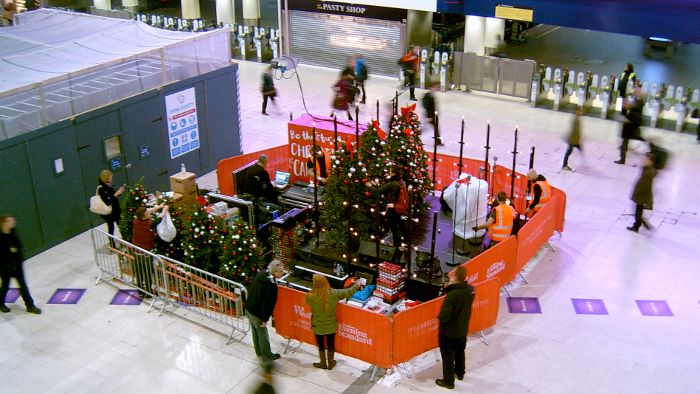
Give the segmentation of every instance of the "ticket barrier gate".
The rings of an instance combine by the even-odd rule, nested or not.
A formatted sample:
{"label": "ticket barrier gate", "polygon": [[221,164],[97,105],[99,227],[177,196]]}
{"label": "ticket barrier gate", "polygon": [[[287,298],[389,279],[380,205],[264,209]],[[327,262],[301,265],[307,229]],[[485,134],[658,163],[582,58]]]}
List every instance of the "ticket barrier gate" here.
{"label": "ticket barrier gate", "polygon": [[[447,92],[447,71],[449,59],[449,55],[447,52],[443,52],[441,56],[439,77],[440,83],[440,92]],[[436,53],[436,59],[437,57],[437,51]]]}
{"label": "ticket barrier gate", "polygon": [[428,79],[427,75],[428,69],[428,52],[425,48],[421,50],[420,67],[420,85],[419,85],[421,89],[425,89],[426,87],[426,80]]}

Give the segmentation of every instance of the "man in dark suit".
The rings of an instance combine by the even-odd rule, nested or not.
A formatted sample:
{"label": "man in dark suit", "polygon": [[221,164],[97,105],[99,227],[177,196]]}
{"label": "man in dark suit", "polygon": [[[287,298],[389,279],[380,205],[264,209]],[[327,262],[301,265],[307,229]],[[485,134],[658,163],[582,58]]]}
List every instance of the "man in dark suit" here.
{"label": "man in dark suit", "polygon": [[276,190],[271,182],[269,174],[266,169],[268,163],[268,159],[266,155],[262,154],[258,157],[258,162],[248,172],[245,184],[245,192],[252,195],[257,198],[261,198],[266,201],[272,202],[276,202]]}
{"label": "man in dark suit", "polygon": [[439,85],[436,83],[432,83],[429,88],[429,91],[423,96],[422,103],[426,113],[426,118],[433,128],[435,143],[440,146],[444,145],[442,141],[436,121],[435,116],[437,112],[436,107],[435,99],[435,95],[439,89]]}
{"label": "man in dark suit", "polygon": [[466,282],[466,269],[460,265],[448,273],[449,281],[445,289],[446,296],[438,317],[439,323],[439,345],[443,366],[443,378],[436,380],[436,385],[453,390],[455,375],[458,380],[464,379],[465,369],[465,352],[470,316],[475,294],[474,288]]}

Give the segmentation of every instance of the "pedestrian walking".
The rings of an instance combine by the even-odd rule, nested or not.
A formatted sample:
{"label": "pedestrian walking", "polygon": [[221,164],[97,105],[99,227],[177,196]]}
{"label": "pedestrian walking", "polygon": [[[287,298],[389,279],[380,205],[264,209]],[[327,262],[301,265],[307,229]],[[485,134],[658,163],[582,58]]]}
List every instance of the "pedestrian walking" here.
{"label": "pedestrian walking", "polygon": [[642,141],[646,141],[641,134],[642,113],[644,105],[644,101],[642,95],[641,88],[635,87],[632,91],[630,100],[625,101],[626,114],[623,120],[621,136],[622,140],[620,147],[620,159],[614,162],[618,164],[625,164],[629,141],[633,139]]}
{"label": "pedestrian walking", "polygon": [[420,52],[420,47],[416,46],[408,51],[405,55],[403,55],[399,61],[400,66],[401,65],[404,75],[404,85],[409,87],[410,99],[412,101],[417,101],[415,94],[415,78],[419,68],[420,60],[418,55]]}
{"label": "pedestrian walking", "polygon": [[262,75],[262,79],[261,92],[263,97],[262,110],[262,115],[269,115],[266,111],[267,107],[268,99],[274,103],[275,98],[277,94],[274,84],[273,74],[273,70],[271,66],[268,66],[265,71]]}
{"label": "pedestrian walking", "polygon": [[267,270],[259,271],[254,279],[249,292],[246,304],[246,314],[250,322],[253,342],[256,355],[265,362],[270,362],[280,358],[280,355],[271,351],[267,327],[267,323],[271,316],[277,301],[277,285],[276,280],[283,276],[284,272],[284,267],[282,262],[278,260],[274,260],[269,263]]}
{"label": "pedestrian walking", "polygon": [[365,105],[366,101],[365,82],[368,77],[368,68],[365,60],[362,55],[356,55],[355,60],[355,76],[356,86],[359,91],[360,89],[362,94],[360,103]]}
{"label": "pedestrian walking", "polygon": [[567,139],[568,146],[564,157],[562,170],[574,171],[568,164],[568,160],[574,148],[578,149],[581,152],[583,152],[581,145],[581,117],[583,114],[583,107],[579,106],[576,111],[572,122],[571,129],[569,135]]}
{"label": "pedestrian walking", "polygon": [[444,145],[441,138],[440,134],[439,129],[435,121],[435,116],[437,112],[435,96],[439,90],[439,84],[435,83],[431,83],[428,92],[423,96],[422,103],[426,113],[426,118],[428,122],[432,127],[434,132],[435,142],[437,145],[442,146]]}
{"label": "pedestrian walking", "polygon": [[337,328],[336,305],[342,299],[350,298],[360,287],[357,281],[350,288],[344,289],[331,289],[328,281],[326,277],[320,274],[314,274],[312,279],[313,283],[311,291],[306,295],[305,300],[306,304],[310,306],[312,312],[311,317],[311,327],[316,339],[319,351],[320,362],[312,364],[316,368],[332,370],[337,363],[334,359],[335,345],[335,335]]}
{"label": "pedestrian walking", "polygon": [[[333,87],[335,95],[332,105],[333,109],[346,112],[349,120],[354,120],[350,112],[350,103],[354,100],[355,92],[355,88],[353,84],[353,75],[344,72]],[[331,112],[331,117],[334,115]]]}
{"label": "pedestrian walking", "polygon": [[643,210],[653,210],[653,181],[658,172],[654,166],[654,161],[651,155],[645,156],[641,174],[632,192],[631,199],[635,204],[635,221],[632,226],[626,228],[634,232],[638,232],[640,227],[643,226],[649,230],[653,229],[643,217]]}
{"label": "pedestrian walking", "polygon": [[465,353],[470,316],[475,295],[475,289],[466,282],[466,269],[460,265],[448,273],[449,281],[445,288],[445,298],[438,316],[438,342],[442,360],[443,378],[435,380],[438,386],[450,389],[454,389],[454,379],[463,380],[466,371],[465,360]]}
{"label": "pedestrian walking", "polygon": [[0,279],[2,282],[0,286],[0,312],[7,313],[11,311],[10,308],[5,305],[5,301],[11,279],[15,278],[19,286],[19,291],[28,313],[37,314],[42,314],[41,309],[37,308],[30,294],[25,278],[23,270],[23,264],[22,247],[15,229],[17,221],[15,217],[11,215],[0,215]]}
{"label": "pedestrian walking", "polygon": [[[98,194],[104,203],[104,204],[112,208],[109,214],[101,216],[107,225],[109,235],[114,236],[115,226],[119,224],[121,217],[121,208],[118,198],[124,191],[124,186],[119,187],[116,191],[113,186],[113,173],[108,170],[104,170],[99,173]],[[110,237],[110,245],[114,246],[112,239]]]}

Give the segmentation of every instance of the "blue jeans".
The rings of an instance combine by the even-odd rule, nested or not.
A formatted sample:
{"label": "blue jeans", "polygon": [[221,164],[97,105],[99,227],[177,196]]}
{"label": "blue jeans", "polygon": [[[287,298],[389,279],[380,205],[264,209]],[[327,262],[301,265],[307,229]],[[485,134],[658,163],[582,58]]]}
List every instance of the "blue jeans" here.
{"label": "blue jeans", "polygon": [[257,356],[263,359],[263,361],[271,361],[273,357],[273,354],[270,347],[268,332],[266,326],[261,326],[263,321],[250,313],[251,312],[245,311],[250,323],[253,340],[254,348]]}

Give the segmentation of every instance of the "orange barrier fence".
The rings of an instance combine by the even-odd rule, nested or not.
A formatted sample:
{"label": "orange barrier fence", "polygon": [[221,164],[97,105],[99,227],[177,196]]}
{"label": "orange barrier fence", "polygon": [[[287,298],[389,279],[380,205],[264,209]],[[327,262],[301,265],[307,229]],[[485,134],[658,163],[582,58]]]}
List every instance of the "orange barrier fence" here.
{"label": "orange barrier fence", "polygon": [[[435,190],[441,190],[445,187],[451,184],[454,180],[458,178],[459,162],[459,157],[445,154],[437,153],[436,176],[436,185]],[[480,179],[485,179],[485,175],[482,169],[484,164],[483,160],[478,160],[464,157],[462,162],[463,166],[462,171]],[[433,156],[432,152],[427,152],[430,177],[432,181],[432,164]]]}
{"label": "orange barrier fence", "polygon": [[[337,310],[338,326],[335,344],[337,352],[383,368],[391,367],[392,320],[385,315],[339,303]],[[316,342],[311,327],[311,311],[304,301],[305,293],[287,287],[278,287],[278,300],[273,314],[275,321],[275,328],[278,335],[288,339],[293,339],[316,346]]]}
{"label": "orange barrier fence", "polygon": [[474,285],[475,289],[475,298],[473,302],[468,332],[470,334],[477,333],[495,325],[497,319],[499,308],[501,281],[497,278],[493,278]]}
{"label": "orange barrier fence", "polygon": [[221,160],[217,165],[217,177],[219,193],[232,196],[236,194],[235,185],[233,184],[232,173],[235,170],[253,161],[257,160],[260,154],[266,154],[268,158],[268,165],[266,169],[271,175],[271,179],[274,179],[274,175],[275,171],[281,171],[288,172],[290,164],[289,153],[289,146],[287,144],[257,152],[249,153]]}
{"label": "orange barrier fence", "polygon": [[[496,165],[494,170],[493,185],[489,185],[495,194],[501,191],[505,192],[510,198],[511,182],[511,169],[500,165]],[[513,190],[514,198],[513,205],[517,212],[524,213],[526,205],[525,195],[527,191],[527,176],[516,172],[516,177]]]}
{"label": "orange barrier fence", "polygon": [[[379,367],[386,368],[409,360],[414,357],[438,346],[437,332],[438,324],[437,319],[444,297],[440,297],[426,303],[406,309],[391,318],[371,311],[339,303],[337,311],[338,329],[336,336],[336,351],[341,354],[358,359]],[[275,321],[275,328],[278,335],[316,346],[315,338],[311,328],[311,311],[304,301],[305,293],[286,287],[278,287],[278,300],[273,314]],[[498,313],[500,281],[494,278],[475,285],[476,294],[472,310],[469,332],[474,333],[495,325]]]}
{"label": "orange barrier fence", "polygon": [[405,362],[422,353],[438,347],[438,316],[445,297],[440,297],[435,299],[400,312],[393,317],[393,363],[397,364]]}
{"label": "orange barrier fence", "polygon": [[554,229],[561,234],[564,230],[565,221],[566,201],[566,193],[559,189],[552,187],[552,192],[553,196],[557,196],[558,200],[557,207],[555,213],[555,218]]}
{"label": "orange barrier fence", "polygon": [[529,219],[526,224],[521,227],[517,236],[517,247],[515,271],[516,273],[521,271],[525,264],[537,253],[541,246],[545,244],[552,235],[555,229],[555,222],[561,201],[559,195],[553,195],[550,201],[538,212]]}
{"label": "orange barrier fence", "polygon": [[[405,362],[425,352],[438,347],[438,317],[444,298],[444,296],[405,310],[393,316],[393,344],[392,349],[393,353],[392,360],[394,365]],[[478,332],[495,325],[498,316],[501,282],[495,278],[478,283],[474,284],[475,290],[475,298],[473,304],[469,327],[469,335]]]}
{"label": "orange barrier fence", "polygon": [[507,283],[514,279],[517,272],[515,269],[516,265],[516,254],[517,240],[515,236],[510,237],[474,257],[462,265],[466,268],[469,283],[477,283],[494,278],[498,278],[501,283]]}

